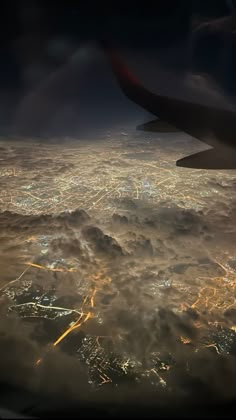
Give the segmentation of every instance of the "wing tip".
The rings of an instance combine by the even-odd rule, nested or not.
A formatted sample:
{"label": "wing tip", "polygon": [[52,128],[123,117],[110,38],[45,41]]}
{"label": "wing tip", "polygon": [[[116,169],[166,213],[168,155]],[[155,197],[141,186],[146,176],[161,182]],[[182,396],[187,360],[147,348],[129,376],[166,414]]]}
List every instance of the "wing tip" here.
{"label": "wing tip", "polygon": [[231,154],[227,151],[215,149],[207,149],[207,150],[190,155],[180,159],[176,161],[176,166],[179,167],[192,169],[213,170],[236,170],[236,153]]}

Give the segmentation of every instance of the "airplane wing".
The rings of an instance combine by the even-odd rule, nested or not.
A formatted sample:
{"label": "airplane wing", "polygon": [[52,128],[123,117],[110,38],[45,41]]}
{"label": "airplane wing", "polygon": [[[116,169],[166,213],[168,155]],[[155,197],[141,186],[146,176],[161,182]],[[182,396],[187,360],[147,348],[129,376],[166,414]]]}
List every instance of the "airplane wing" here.
{"label": "airplane wing", "polygon": [[236,169],[236,153],[230,153],[229,149],[219,148],[212,148],[190,155],[178,160],[176,163],[177,166],[182,167],[198,169],[210,169],[214,170],[227,169]]}
{"label": "airplane wing", "polygon": [[[214,147],[217,152],[197,154],[195,157],[181,159],[177,162],[177,166],[182,166],[187,167],[213,169],[214,165],[211,159],[217,159],[215,166],[219,169],[236,169],[236,112],[206,105],[192,103],[186,101],[162,96],[151,92],[147,89],[136,79],[114,51],[108,46],[103,44],[102,47],[110,62],[114,73],[123,92],[129,99],[172,126]],[[220,156],[224,155],[224,159],[221,161]],[[231,159],[234,154],[234,160]],[[207,165],[207,159],[209,160]]]}
{"label": "airplane wing", "polygon": [[166,122],[159,119],[154,119],[156,120],[153,120],[137,126],[137,130],[139,130],[149,132],[169,133],[175,133],[180,131]]}

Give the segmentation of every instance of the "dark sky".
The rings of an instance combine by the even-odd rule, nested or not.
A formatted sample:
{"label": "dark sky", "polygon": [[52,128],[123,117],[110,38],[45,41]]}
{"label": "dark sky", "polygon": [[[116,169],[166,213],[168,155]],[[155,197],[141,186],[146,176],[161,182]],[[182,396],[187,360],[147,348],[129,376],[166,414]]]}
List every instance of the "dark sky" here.
{"label": "dark sky", "polygon": [[[11,0],[1,6],[1,39],[2,43],[12,40],[22,33],[39,31],[43,34],[58,35],[70,35],[78,38],[97,39],[104,35],[113,36],[128,41],[131,34],[134,42],[137,35],[140,34],[147,39],[151,33],[154,35],[161,29],[166,28],[166,33],[179,34],[184,33],[189,20],[194,15],[213,17],[218,17],[229,13],[229,1],[225,0],[187,0],[161,0],[145,2],[140,2],[135,5],[131,3],[115,1],[111,2],[103,2],[99,1],[95,2],[89,1],[84,2],[74,1],[46,2],[23,0],[15,3]],[[231,0],[232,5],[235,0]]]}
{"label": "dark sky", "polygon": [[[106,35],[128,41],[131,35],[134,43],[138,34],[147,39],[152,32],[152,36],[161,28],[166,27],[167,32],[184,32],[186,28],[187,22],[192,13],[203,15],[217,16],[228,13],[227,2],[218,0],[214,2],[207,0],[203,1],[189,0],[190,1],[178,0],[165,0],[151,1],[147,3],[141,2],[135,6],[126,2],[94,2],[88,1],[84,2],[74,1],[49,2],[31,1],[22,0],[16,3],[11,0],[1,6],[1,40],[2,46],[23,33],[27,33],[40,31],[42,35],[62,35],[72,36],[79,39],[96,39]],[[179,20],[181,16],[181,25]]]}
{"label": "dark sky", "polygon": [[[92,51],[90,54],[90,65],[83,72],[86,76],[86,80],[78,76],[74,68],[73,76],[68,71],[56,86],[48,88],[50,75],[56,74],[70,60],[74,53],[89,42],[93,43],[105,38],[113,45],[133,52],[140,57],[134,60],[136,72],[140,72],[141,78],[155,90],[158,71],[156,63],[165,65],[177,72],[184,71],[194,63],[190,54],[185,52],[191,37],[193,22],[200,22],[230,15],[229,0],[160,0],[145,2],[134,5],[127,2],[73,1],[47,2],[23,0],[16,3],[10,0],[1,6],[0,20],[1,34],[0,50],[1,54],[0,69],[0,127],[11,125],[16,113],[22,118],[22,99],[36,91],[34,103],[38,102],[36,113],[37,125],[34,116],[32,125],[38,132],[38,125],[47,126],[43,115],[39,118],[39,110],[48,108],[48,113],[52,115],[53,101],[61,102],[67,109],[67,114],[72,108],[78,115],[78,110],[89,113],[92,102],[95,114],[100,97],[105,105],[103,114],[109,112],[112,120],[112,113],[118,115],[123,103],[114,108],[118,93],[111,94],[112,89],[105,65],[91,60]],[[201,47],[199,60],[194,65],[197,71],[205,71],[205,57],[210,57],[207,49]],[[38,89],[43,83],[48,89],[44,88],[44,102],[39,100]],[[216,70],[214,75],[222,82],[222,75],[214,61],[210,58]],[[220,60],[218,40],[215,49],[212,53]],[[92,78],[88,80],[87,73],[92,73]],[[47,107],[44,106],[46,89]],[[202,44],[206,45],[204,36]]]}

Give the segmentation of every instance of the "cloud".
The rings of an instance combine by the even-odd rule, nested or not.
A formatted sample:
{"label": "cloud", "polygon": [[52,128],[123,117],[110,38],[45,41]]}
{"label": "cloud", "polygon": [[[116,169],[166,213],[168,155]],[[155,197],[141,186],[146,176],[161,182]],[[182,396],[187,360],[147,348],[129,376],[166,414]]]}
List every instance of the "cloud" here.
{"label": "cloud", "polygon": [[66,400],[78,400],[82,402],[88,399],[89,389],[87,369],[85,365],[83,365],[74,357],[64,354],[60,350],[56,349],[51,352],[48,352],[45,357],[42,364],[39,368],[39,389],[42,393],[52,395],[53,397],[62,398]]}
{"label": "cloud", "polygon": [[1,381],[15,385],[19,385],[31,388],[34,388],[36,384],[35,379],[35,362],[40,354],[38,345],[30,338],[31,328],[15,317],[11,318],[6,318],[1,308],[0,335],[0,359]]}
{"label": "cloud", "polygon": [[65,236],[60,236],[54,239],[50,242],[50,248],[53,253],[58,254],[58,253],[65,258],[71,258],[75,257],[81,260],[86,258],[87,256],[85,253],[85,251],[82,246],[82,241],[75,237],[74,239],[72,235],[69,238]]}
{"label": "cloud", "polygon": [[45,232],[45,228],[51,231],[57,231],[61,229],[66,230],[71,229],[75,229],[79,228],[90,220],[89,215],[83,210],[77,209],[71,212],[67,211],[55,216],[46,214],[44,215],[21,215],[7,211],[0,213],[0,226],[6,230],[18,232],[25,232],[29,231],[33,232],[37,231]]}
{"label": "cloud", "polygon": [[[85,366],[82,366],[80,362],[73,357],[62,353],[60,349],[50,350],[36,342],[32,337],[34,327],[13,316],[6,318],[2,316],[0,326],[0,358],[1,382],[7,384],[17,386],[21,389],[26,389],[32,392],[40,393],[42,395],[56,396],[66,400],[75,399],[79,397],[80,401],[87,399],[89,388],[87,371]],[[41,364],[37,366],[36,362],[39,358],[43,358]]]}
{"label": "cloud", "polygon": [[115,257],[117,256],[121,256],[123,255],[123,251],[121,247],[117,241],[112,237],[110,235],[104,234],[102,230],[98,227],[94,226],[85,226],[87,227],[83,228],[82,233],[87,240],[91,242],[92,245],[97,253],[102,253],[106,255]]}
{"label": "cloud", "polygon": [[[114,341],[110,348],[117,356],[136,361],[137,372],[130,372],[139,378],[135,386],[127,384],[119,385],[117,393],[110,392],[109,387],[101,391],[101,398],[118,401],[124,397],[128,402],[140,395],[147,395],[147,400],[164,394],[167,401],[193,399],[199,391],[203,402],[207,389],[213,398],[229,398],[236,395],[233,386],[234,362],[234,339],[229,333],[234,321],[234,311],[230,310],[217,314],[209,312],[208,308],[182,310],[181,305],[196,301],[200,290],[208,281],[198,279],[202,276],[216,277],[224,275],[224,270],[206,254],[204,245],[210,246],[205,233],[214,233],[220,226],[213,226],[209,216],[196,210],[186,210],[173,205],[168,207],[165,202],[154,206],[140,200],[123,214],[122,207],[116,211],[115,215],[105,222],[103,218],[98,221],[84,211],[64,212],[56,216],[23,216],[8,212],[0,214],[0,225],[7,236],[2,246],[5,250],[9,242],[8,234],[47,234],[47,254],[34,256],[35,262],[45,266],[60,258],[78,262],[78,271],[70,273],[58,273],[42,270],[27,272],[26,280],[32,279],[35,286],[40,285],[45,292],[52,289],[58,299],[53,302],[58,305],[68,305],[78,308],[92,288],[96,287],[95,307],[92,311],[95,317],[83,325],[80,331],[86,338],[90,334],[111,336]],[[93,399],[97,401],[100,397],[88,392],[89,373],[86,366],[78,360],[76,352],[74,356],[63,353],[63,347],[50,351],[43,345],[35,342],[33,327],[21,327],[21,320],[9,320],[3,317],[1,331],[2,348],[3,378],[7,381],[48,393],[70,398]],[[158,372],[173,390],[165,392],[162,386],[155,387],[155,393],[142,372],[150,371],[160,364],[163,359],[171,368]],[[216,327],[209,327],[208,323],[216,320],[224,324],[226,330],[219,332]],[[43,355],[43,363],[36,370],[32,362]],[[10,362],[14,355],[14,348],[19,348],[13,371]],[[222,384],[223,379],[232,385],[228,394]],[[229,346],[223,350],[213,345],[222,341]],[[53,330],[59,334],[59,324],[53,323]],[[75,334],[71,339],[76,343],[82,338]],[[63,329],[71,322],[67,317],[64,321]],[[90,279],[91,274],[97,274],[95,282]],[[13,352],[6,353],[10,345]]]}
{"label": "cloud", "polygon": [[193,32],[190,40],[191,50],[191,63],[193,72],[200,75],[203,82],[202,87],[207,80],[206,91],[211,91],[216,93],[215,99],[219,104],[220,96],[222,96],[222,107],[228,102],[228,105],[235,110],[235,90],[234,75],[235,71],[234,64],[232,57],[234,53],[235,43],[235,16],[234,15],[203,22],[197,25]]}

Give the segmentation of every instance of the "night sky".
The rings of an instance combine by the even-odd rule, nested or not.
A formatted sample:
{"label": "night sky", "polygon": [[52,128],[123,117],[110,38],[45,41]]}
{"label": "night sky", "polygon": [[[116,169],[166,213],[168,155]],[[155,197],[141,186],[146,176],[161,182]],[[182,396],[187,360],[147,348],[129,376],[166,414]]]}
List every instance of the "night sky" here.
{"label": "night sky", "polygon": [[[235,23],[232,12],[233,2],[221,1],[171,1],[160,0],[156,2],[149,2],[148,7],[141,4],[135,7],[116,2],[103,6],[102,2],[97,2],[95,6],[90,2],[61,2],[56,5],[33,1],[21,1],[16,5],[11,1],[1,7],[1,53],[0,84],[1,130],[5,133],[14,128],[16,134],[30,134],[40,135],[55,131],[49,119],[61,119],[61,107],[58,112],[59,103],[73,111],[76,117],[64,124],[63,133],[71,134],[75,128],[84,131],[82,120],[87,127],[86,117],[95,123],[102,120],[104,113],[109,114],[110,121],[122,119],[123,103],[114,87],[114,82],[97,43],[104,39],[123,51],[128,50],[127,57],[135,72],[148,87],[155,90],[164,85],[168,96],[182,95],[168,81],[168,77],[158,84],[160,66],[169,72],[180,77],[182,82],[187,71],[191,74],[209,73],[220,89],[230,98],[235,93],[234,72],[234,62],[225,60],[221,49],[233,50],[234,42],[233,30]],[[31,107],[31,117],[27,116],[26,122],[22,116],[22,105],[25,110],[25,98],[33,94],[38,98],[33,100],[39,104],[38,90],[44,85],[43,102],[48,111],[49,117],[38,116],[38,110]],[[209,29],[201,28],[202,22],[210,21],[227,16],[231,20],[228,38],[225,40],[222,30],[215,29],[209,37]],[[69,64],[72,57],[82,49],[91,48],[84,58],[78,59],[84,64]],[[51,75],[59,72],[68,67],[67,73],[56,77],[58,82],[49,88]],[[104,111],[102,116],[98,111],[98,104]],[[83,66],[87,69],[82,71],[83,75],[78,75]],[[19,117],[24,128],[18,126]],[[222,70],[221,61],[227,61]],[[54,134],[62,130],[61,126]]]}

